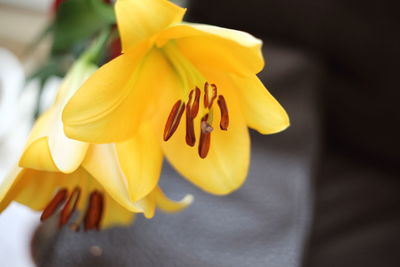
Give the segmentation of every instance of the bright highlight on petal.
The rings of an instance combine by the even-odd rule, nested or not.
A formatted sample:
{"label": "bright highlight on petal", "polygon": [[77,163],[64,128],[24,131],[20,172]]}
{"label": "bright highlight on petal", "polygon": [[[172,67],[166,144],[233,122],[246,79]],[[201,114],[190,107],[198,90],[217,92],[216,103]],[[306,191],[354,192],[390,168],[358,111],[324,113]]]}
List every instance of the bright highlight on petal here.
{"label": "bright highlight on petal", "polygon": [[35,125],[30,135],[25,149],[20,161],[20,166],[34,169],[52,171],[60,171],[66,173],[74,172],[80,165],[86,153],[88,144],[67,138],[64,133],[61,121],[61,111],[56,106],[45,113],[38,121]]}

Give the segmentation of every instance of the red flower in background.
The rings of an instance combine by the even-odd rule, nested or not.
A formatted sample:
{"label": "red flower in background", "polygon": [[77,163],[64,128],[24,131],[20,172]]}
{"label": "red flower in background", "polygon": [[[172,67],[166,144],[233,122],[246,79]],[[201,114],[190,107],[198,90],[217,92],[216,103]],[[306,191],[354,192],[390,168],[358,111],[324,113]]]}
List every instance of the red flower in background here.
{"label": "red flower in background", "polygon": [[111,60],[121,55],[121,41],[119,37],[114,39],[113,39],[110,44],[108,54],[108,59]]}
{"label": "red flower in background", "polygon": [[50,9],[52,13],[56,13],[57,12],[59,7],[61,3],[65,1],[66,0],[54,0],[52,5]]}

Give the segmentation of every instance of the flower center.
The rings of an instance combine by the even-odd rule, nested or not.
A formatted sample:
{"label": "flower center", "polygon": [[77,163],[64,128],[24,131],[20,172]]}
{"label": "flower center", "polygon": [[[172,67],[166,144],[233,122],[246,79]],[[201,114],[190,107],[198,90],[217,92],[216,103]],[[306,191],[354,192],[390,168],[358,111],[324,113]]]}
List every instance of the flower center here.
{"label": "flower center", "polygon": [[[206,158],[210,148],[211,132],[213,131],[214,105],[215,100],[218,98],[217,102],[221,113],[220,130],[228,130],[229,120],[228,109],[225,99],[222,95],[218,95],[217,85],[208,82],[192,63],[181,53],[177,45],[173,42],[169,42],[162,47],[162,51],[173,67],[182,84],[182,97],[174,104],[166,122],[163,135],[164,141],[168,141],[176,131],[180,123],[182,117],[185,112],[186,120],[186,144],[192,147],[196,144],[196,138],[194,126],[194,121],[201,108],[200,135],[200,139],[198,147],[198,153],[201,158]],[[202,91],[198,88],[204,85],[203,96],[203,108],[200,104],[201,96]]]}
{"label": "flower center", "polygon": [[[213,130],[214,106],[215,99],[219,98],[217,101],[221,116],[220,125],[220,129],[227,131],[229,124],[229,117],[227,105],[223,95],[218,95],[217,86],[214,84],[208,84],[207,81],[204,85],[204,96],[202,112],[205,115],[202,115],[200,125],[200,139],[198,147],[198,153],[201,158],[206,158],[210,148],[211,134]],[[196,142],[196,139],[194,127],[194,120],[198,114],[200,106],[200,97],[201,93],[200,89],[197,87],[189,92],[187,103],[183,102],[182,100],[178,100],[173,106],[166,123],[164,130],[164,141],[168,141],[176,131],[180,123],[182,115],[185,111],[186,117],[186,143],[190,146],[194,146]]]}
{"label": "flower center", "polygon": [[[59,228],[68,223],[73,214],[76,210],[81,197],[82,188],[75,187],[70,194],[66,188],[59,189],[52,199],[43,211],[40,220],[44,221],[55,213],[59,211],[59,222],[58,224]],[[91,229],[100,230],[100,223],[103,216],[104,204],[104,194],[97,190],[93,190],[90,194],[87,200],[87,207],[84,215],[80,216],[77,221],[73,222],[71,225],[71,229],[78,231],[81,224],[83,224],[84,231],[93,230]]]}

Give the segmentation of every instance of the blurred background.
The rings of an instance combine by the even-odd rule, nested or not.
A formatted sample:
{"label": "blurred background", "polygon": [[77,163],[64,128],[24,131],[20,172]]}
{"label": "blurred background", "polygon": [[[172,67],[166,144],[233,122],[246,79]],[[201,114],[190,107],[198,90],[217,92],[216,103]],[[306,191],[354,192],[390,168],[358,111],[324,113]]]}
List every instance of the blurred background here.
{"label": "blurred background", "polygon": [[[115,228],[99,233],[74,233],[65,229],[50,238],[44,238],[32,248],[43,250],[36,262],[40,266],[218,266],[286,266],[363,267],[400,266],[400,172],[399,168],[400,134],[399,90],[398,79],[400,57],[399,18],[395,1],[322,0],[318,1],[304,0],[218,0],[192,0],[184,3],[189,7],[187,20],[243,30],[263,39],[266,69],[259,75],[271,92],[288,111],[292,125],[287,131],[273,136],[262,136],[252,131],[252,162],[248,179],[243,187],[229,196],[221,198],[205,194],[181,178],[166,163],[161,181],[163,187],[171,197],[177,199],[185,193],[192,193],[196,200],[190,208],[177,215],[158,214],[151,222],[141,218],[130,228]],[[15,162],[30,127],[37,97],[38,84],[24,84],[23,79],[46,59],[50,40],[44,42],[31,53],[25,52],[29,45],[41,32],[50,18],[49,10],[52,0],[0,0],[0,104],[0,125],[7,125],[0,133],[0,173],[3,177]],[[0,266],[32,266],[28,242],[37,223],[37,215],[16,204],[0,215]],[[41,101],[43,110],[50,101],[59,80],[53,79],[47,85]],[[95,255],[90,251],[94,245],[102,249],[102,255]]]}
{"label": "blurred background", "polygon": [[[37,68],[46,55],[49,45],[45,43],[41,44],[33,53],[27,53],[27,48],[46,26],[48,19],[48,9],[51,1],[35,0],[26,1],[20,0],[0,0],[0,7],[0,183],[4,179],[10,170],[17,162],[19,154],[25,143],[27,135],[32,125],[39,88],[38,80],[30,83],[25,83],[25,78]],[[0,216],[0,266],[14,266],[18,267],[33,266],[30,253],[30,244],[33,232],[37,226],[39,216],[28,208],[13,202]],[[55,84],[50,87],[48,92],[54,91]],[[51,96],[44,97],[51,101]]]}

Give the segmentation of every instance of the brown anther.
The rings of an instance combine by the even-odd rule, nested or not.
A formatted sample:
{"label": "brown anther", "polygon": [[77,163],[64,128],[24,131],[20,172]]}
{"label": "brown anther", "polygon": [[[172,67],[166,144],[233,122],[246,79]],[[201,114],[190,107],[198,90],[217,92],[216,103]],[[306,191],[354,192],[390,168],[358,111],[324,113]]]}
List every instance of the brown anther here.
{"label": "brown anther", "polygon": [[[194,119],[197,115],[199,110],[199,103],[201,91],[197,86],[195,89],[190,91],[189,96],[188,102],[186,106],[186,143],[190,146],[194,146],[196,141],[196,139],[194,129]],[[194,95],[195,93],[194,98],[193,97],[193,93]]]}
{"label": "brown anther", "polygon": [[[81,190],[80,188],[76,187],[75,187],[67,201],[64,206],[64,207],[61,212],[59,220],[59,227],[67,223],[76,209],[80,198]],[[70,207],[71,205],[72,202],[72,207]]]}
{"label": "brown anther", "polygon": [[89,201],[88,208],[87,208],[84,220],[84,230],[86,231],[94,229],[99,230],[102,217],[103,213],[104,203],[103,195],[102,193],[97,191],[93,191],[90,195],[89,197]]}
{"label": "brown anther", "polygon": [[204,86],[204,107],[207,108],[209,104],[209,102],[208,89],[209,85],[207,81]]}
{"label": "brown anther", "polygon": [[207,114],[202,118],[201,123],[200,138],[198,150],[199,155],[201,158],[205,158],[207,155],[209,151],[210,146],[211,132],[213,131],[213,127],[207,122],[208,116],[208,114]]}
{"label": "brown anther", "polygon": [[[190,109],[186,109],[186,113],[189,110],[190,116],[190,117],[194,119],[197,115],[199,110],[199,103],[201,91],[200,90],[197,86],[196,88],[189,93],[189,98],[187,106],[189,106],[189,108]],[[193,100],[193,97],[193,93],[195,93],[195,96]]]}
{"label": "brown anther", "polygon": [[[204,93],[205,91],[204,98],[204,107],[210,109],[212,108],[213,103],[217,96],[217,86],[214,84],[208,84],[208,82],[206,82],[204,86]],[[213,87],[212,88],[210,93],[210,91],[209,86]]]}
{"label": "brown anther", "polygon": [[168,141],[169,139],[174,133],[178,127],[179,124],[183,113],[185,109],[185,104],[184,102],[183,104],[181,100],[178,100],[174,105],[170,113],[165,126],[163,138],[164,138],[164,141]]}
{"label": "brown anther", "polygon": [[50,217],[50,216],[54,214],[54,213],[58,208],[65,200],[68,192],[66,188],[63,188],[58,191],[50,202],[43,211],[41,215],[40,220],[43,221]]}
{"label": "brown anther", "polygon": [[227,130],[229,125],[229,117],[227,105],[225,99],[222,95],[219,95],[218,100],[218,105],[220,109],[221,116],[220,125],[220,129],[223,130]]}
{"label": "brown anther", "polygon": [[196,141],[195,133],[194,128],[194,117],[192,117],[190,113],[190,108],[188,104],[186,107],[186,143],[190,146],[194,146]]}

